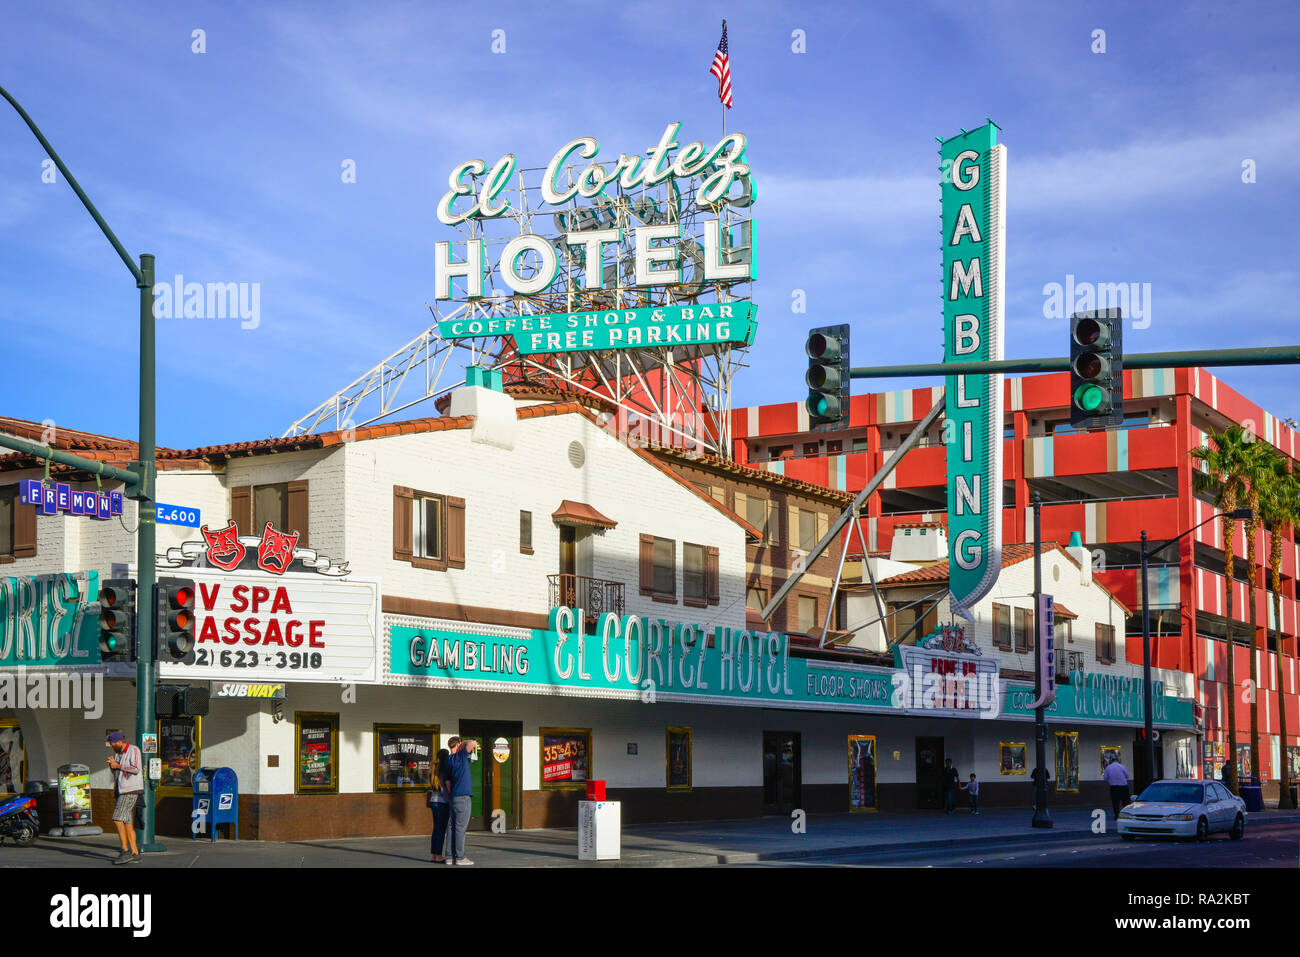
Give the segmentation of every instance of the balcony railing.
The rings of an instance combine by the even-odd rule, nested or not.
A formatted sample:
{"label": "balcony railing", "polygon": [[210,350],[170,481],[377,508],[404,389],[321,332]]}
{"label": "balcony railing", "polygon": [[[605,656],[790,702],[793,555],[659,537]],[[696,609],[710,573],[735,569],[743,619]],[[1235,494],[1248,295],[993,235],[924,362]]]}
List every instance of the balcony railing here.
{"label": "balcony railing", "polygon": [[548,576],[549,588],[549,603],[552,608],[563,606],[583,610],[587,617],[592,618],[607,612],[620,616],[624,615],[625,603],[624,583],[569,574],[553,574]]}

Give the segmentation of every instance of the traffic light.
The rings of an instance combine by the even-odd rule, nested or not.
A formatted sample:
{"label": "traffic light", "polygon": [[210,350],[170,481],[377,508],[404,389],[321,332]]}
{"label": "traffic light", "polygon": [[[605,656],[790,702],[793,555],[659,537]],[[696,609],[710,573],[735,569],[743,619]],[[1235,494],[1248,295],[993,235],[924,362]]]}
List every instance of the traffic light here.
{"label": "traffic light", "polygon": [[1071,318],[1070,361],[1070,396],[1071,426],[1078,428],[1118,426],[1123,422],[1123,382],[1122,317],[1119,309],[1113,308],[1073,314]]}
{"label": "traffic light", "polygon": [[191,716],[206,716],[209,712],[209,704],[210,696],[207,688],[199,686],[180,686],[161,684],[155,688],[155,716],[160,717]]}
{"label": "traffic light", "polygon": [[136,583],[131,579],[105,580],[100,586],[99,645],[101,662],[134,662],[137,656],[135,647]]}
{"label": "traffic light", "polygon": [[805,350],[809,360],[806,383],[810,391],[806,401],[810,427],[821,425],[840,427],[847,425],[849,412],[849,325],[844,324],[809,330]]}
{"label": "traffic light", "polygon": [[165,662],[191,662],[195,659],[193,654],[195,618],[194,610],[195,584],[193,580],[167,577],[158,579],[156,586],[156,600],[155,633],[157,660]]}

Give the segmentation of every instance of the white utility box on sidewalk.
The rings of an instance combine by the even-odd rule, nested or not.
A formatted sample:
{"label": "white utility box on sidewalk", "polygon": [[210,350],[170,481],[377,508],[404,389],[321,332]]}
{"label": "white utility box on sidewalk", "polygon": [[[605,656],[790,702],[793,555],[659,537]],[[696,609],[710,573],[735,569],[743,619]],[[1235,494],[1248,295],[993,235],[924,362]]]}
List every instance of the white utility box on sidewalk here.
{"label": "white utility box on sidewalk", "polygon": [[621,855],[621,802],[611,801],[583,801],[578,802],[578,860],[619,860]]}

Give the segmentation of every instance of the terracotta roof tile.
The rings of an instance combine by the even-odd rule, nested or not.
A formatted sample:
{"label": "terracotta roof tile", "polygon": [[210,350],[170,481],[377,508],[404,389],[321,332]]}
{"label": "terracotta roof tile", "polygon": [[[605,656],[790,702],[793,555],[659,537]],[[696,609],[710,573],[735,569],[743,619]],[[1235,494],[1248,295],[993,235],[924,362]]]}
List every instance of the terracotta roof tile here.
{"label": "terracotta roof tile", "polygon": [[853,501],[854,495],[813,483],[787,477],[749,465],[734,462],[713,455],[664,446],[650,446],[646,449],[653,455],[687,466],[700,466],[711,470],[730,473],[748,480],[753,480],[776,487],[833,500],[847,505]]}

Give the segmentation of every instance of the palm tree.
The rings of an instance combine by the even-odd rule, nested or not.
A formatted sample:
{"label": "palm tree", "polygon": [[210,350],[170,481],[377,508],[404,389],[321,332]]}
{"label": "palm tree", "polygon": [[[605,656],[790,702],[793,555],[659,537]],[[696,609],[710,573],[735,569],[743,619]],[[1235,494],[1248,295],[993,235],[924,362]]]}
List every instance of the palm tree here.
{"label": "palm tree", "polygon": [[1235,521],[1226,517],[1246,499],[1246,484],[1242,477],[1253,439],[1239,426],[1234,425],[1225,431],[1208,436],[1208,444],[1192,450],[1190,454],[1204,469],[1193,471],[1193,489],[1198,494],[1208,493],[1214,495],[1214,507],[1222,514],[1225,561],[1226,648],[1227,668],[1227,754],[1224,782],[1233,793],[1238,791],[1236,750],[1236,686],[1234,645],[1232,633],[1232,588],[1233,582]]}
{"label": "palm tree", "polygon": [[1259,635],[1257,628],[1256,590],[1259,583],[1259,567],[1257,561],[1258,534],[1263,524],[1261,514],[1261,493],[1272,479],[1274,450],[1266,443],[1259,441],[1254,435],[1247,433],[1246,455],[1238,475],[1246,482],[1246,505],[1251,511],[1251,517],[1245,521],[1247,556],[1248,606],[1250,645],[1249,663],[1251,688],[1250,705],[1250,741],[1251,769],[1257,783],[1261,780],[1261,771],[1258,722],[1259,679],[1258,670]]}
{"label": "palm tree", "polygon": [[1272,456],[1272,472],[1261,489],[1260,503],[1262,515],[1271,526],[1271,539],[1269,563],[1272,580],[1275,641],[1275,680],[1279,725],[1281,763],[1279,809],[1293,809],[1290,790],[1290,764],[1287,752],[1288,737],[1284,696],[1281,615],[1281,582],[1280,569],[1284,543],[1291,540],[1300,517],[1300,483],[1289,459],[1275,451]]}

